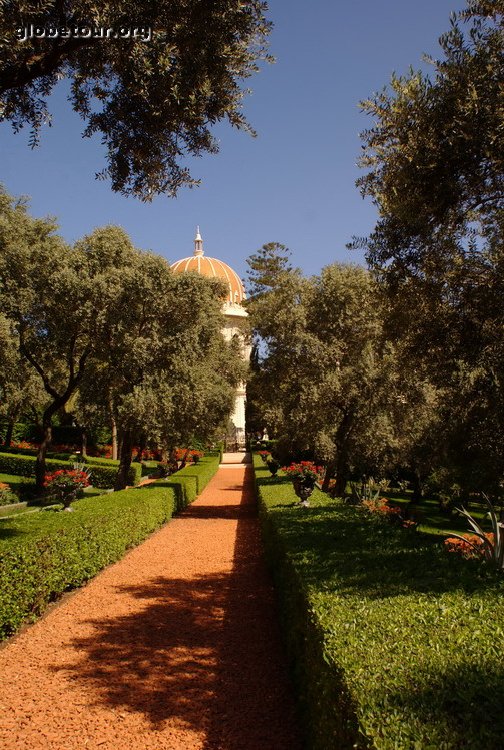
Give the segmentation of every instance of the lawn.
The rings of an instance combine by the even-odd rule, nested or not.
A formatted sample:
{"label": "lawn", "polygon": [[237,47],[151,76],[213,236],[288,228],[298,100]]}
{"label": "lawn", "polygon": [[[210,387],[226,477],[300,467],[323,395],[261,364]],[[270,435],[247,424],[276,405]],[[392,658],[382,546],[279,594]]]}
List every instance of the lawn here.
{"label": "lawn", "polygon": [[[466,519],[455,511],[451,517],[440,510],[438,501],[431,498],[424,498],[421,502],[413,507],[414,518],[419,521],[418,531],[432,535],[449,535],[453,533],[463,533],[469,531],[469,525]],[[486,506],[472,502],[468,510],[475,520],[487,530],[491,531],[491,525],[487,515]],[[384,494],[390,501],[404,509],[411,503],[412,492],[400,494],[390,491]]]}
{"label": "lawn", "polygon": [[4,473],[0,473],[0,482],[9,484],[12,490],[16,492],[24,487],[34,484],[35,480],[32,478],[16,475]]}
{"label": "lawn", "polygon": [[[20,502],[30,502],[30,507],[20,508],[13,504],[12,508],[8,505],[2,510],[0,510],[0,518],[5,518],[13,514],[17,514],[29,512],[33,512],[40,509],[37,505],[38,499],[34,498],[31,491],[34,486],[35,482],[34,478],[4,473],[0,473],[0,482],[8,484],[15,493],[19,494]],[[91,486],[84,489],[84,497],[94,497],[104,494],[107,490]]]}

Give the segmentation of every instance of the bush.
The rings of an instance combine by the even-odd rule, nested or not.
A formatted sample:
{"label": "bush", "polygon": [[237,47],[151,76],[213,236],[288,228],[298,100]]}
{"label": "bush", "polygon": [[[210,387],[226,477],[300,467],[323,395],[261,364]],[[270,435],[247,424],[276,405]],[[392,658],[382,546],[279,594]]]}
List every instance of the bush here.
{"label": "bush", "polygon": [[19,497],[12,489],[9,484],[4,482],[0,481],[0,506],[16,504],[19,503]]}
{"label": "bush", "polygon": [[[31,477],[35,475],[35,457],[8,453],[0,453],[0,473],[5,473]],[[94,463],[95,459],[91,459],[88,463],[92,466],[91,473],[91,482],[95,487],[102,488],[109,488],[113,486],[117,475],[118,463],[109,462],[111,464]],[[142,468],[140,463],[132,463],[128,476],[128,484],[135,486],[139,483],[142,475]],[[71,469],[73,464],[68,461],[60,461],[53,459],[46,459],[47,471],[55,471],[59,469]]]}
{"label": "bush", "polygon": [[286,477],[271,478],[257,455],[254,460],[261,518],[268,557],[275,577],[283,612],[284,628],[304,713],[310,749],[357,748],[435,750],[497,750],[503,746],[504,718],[501,708],[504,697],[504,676],[500,656],[501,622],[504,616],[504,581],[474,562],[461,560],[444,552],[441,543],[423,535],[412,534],[338,500],[330,500],[315,489],[310,509],[290,507],[296,497]]}
{"label": "bush", "polygon": [[177,509],[181,503],[181,508],[192,502],[203,490],[217,470],[220,462],[219,455],[205,455],[196,465],[190,464],[174,474],[163,480],[166,485],[172,487],[176,493],[177,501]]}
{"label": "bush", "polygon": [[32,515],[2,520],[0,527],[0,637],[4,638],[16,631],[23,622],[35,619],[49,603],[65,591],[80,586],[107,565],[121,558],[125,551],[141,542],[153,531],[168,521],[176,510],[184,506],[188,497],[195,498],[194,488],[204,486],[218,468],[217,458],[205,459],[184,476],[185,469],[172,479],[151,484],[144,487],[75,501],[73,514],[43,510]]}
{"label": "bush", "polygon": [[[30,440],[39,437],[40,430],[35,425],[18,422],[14,424],[13,435],[13,441]],[[8,426],[7,421],[1,419],[0,424],[0,435],[3,442]]]}

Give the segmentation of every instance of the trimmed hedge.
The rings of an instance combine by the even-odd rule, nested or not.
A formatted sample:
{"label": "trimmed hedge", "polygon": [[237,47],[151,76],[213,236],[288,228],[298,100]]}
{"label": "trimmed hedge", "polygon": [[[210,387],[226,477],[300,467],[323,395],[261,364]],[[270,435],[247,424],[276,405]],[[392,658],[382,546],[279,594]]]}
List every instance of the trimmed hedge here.
{"label": "trimmed hedge", "polygon": [[220,460],[219,453],[215,455],[206,455],[196,464],[191,464],[165,479],[166,485],[173,488],[177,498],[177,503],[181,503],[183,507],[192,502],[202,491],[214,475],[218,468]]}
{"label": "trimmed hedge", "polygon": [[272,478],[258,455],[253,457],[264,539],[280,598],[286,636],[305,721],[309,747],[317,750],[363,748],[382,750],[501,750],[504,733],[504,671],[501,654],[504,615],[503,578],[475,562],[466,561],[444,551],[441,544],[425,535],[407,531],[315,491],[309,508],[294,508],[295,493],[286,476]]}
{"label": "trimmed hedge", "polygon": [[67,591],[83,584],[107,565],[121,558],[125,551],[141,542],[152,532],[168,521],[176,511],[187,504],[186,498],[193,497],[194,486],[204,487],[218,467],[218,460],[210,458],[202,461],[184,476],[184,470],[176,477],[160,481],[140,488],[79,500],[74,503],[75,513],[57,512],[50,510],[0,521],[0,637],[4,638],[16,631],[23,622],[34,620],[44,609],[48,603]]}
{"label": "trimmed hedge", "polygon": [[[30,477],[35,476],[35,463],[36,459],[34,456],[20,455],[9,453],[0,453],[0,472]],[[117,473],[117,464],[111,465],[106,465],[90,463],[91,469],[91,481],[93,485],[99,488],[108,488],[113,487]],[[71,469],[73,462],[50,459],[46,459],[46,466],[48,471],[54,471],[60,469]],[[133,463],[130,468],[128,479],[129,484],[134,485],[138,484],[142,475],[142,468],[140,463]]]}

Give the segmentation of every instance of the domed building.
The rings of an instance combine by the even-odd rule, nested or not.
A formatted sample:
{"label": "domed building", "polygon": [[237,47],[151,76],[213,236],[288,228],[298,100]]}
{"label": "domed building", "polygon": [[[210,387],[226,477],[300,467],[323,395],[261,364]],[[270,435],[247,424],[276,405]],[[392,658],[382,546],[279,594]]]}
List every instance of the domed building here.
{"label": "domed building", "polygon": [[[175,273],[196,272],[208,277],[224,280],[228,284],[229,292],[227,297],[223,304],[223,312],[226,320],[223,332],[225,339],[229,341],[237,335],[242,345],[243,358],[248,361],[251,350],[250,345],[245,341],[243,321],[248,315],[242,304],[245,298],[245,292],[241,279],[229,265],[215,258],[204,255],[203,242],[198,226],[194,242],[194,254],[175,262],[170,266]],[[237,390],[234,410],[231,418],[234,428],[234,440],[237,448],[243,448],[245,444],[245,404],[246,398],[245,383],[241,383]]]}

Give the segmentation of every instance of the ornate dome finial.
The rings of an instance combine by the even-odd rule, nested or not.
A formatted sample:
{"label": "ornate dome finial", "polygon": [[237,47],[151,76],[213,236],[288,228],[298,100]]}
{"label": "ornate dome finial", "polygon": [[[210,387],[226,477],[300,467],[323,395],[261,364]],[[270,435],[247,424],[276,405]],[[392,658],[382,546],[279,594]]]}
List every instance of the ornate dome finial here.
{"label": "ornate dome finial", "polygon": [[196,231],[196,235],[194,241],[194,256],[203,256],[204,253],[203,248],[203,241],[200,232],[199,226],[197,226]]}

